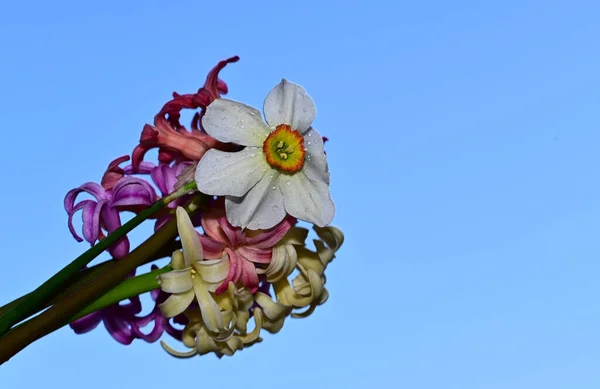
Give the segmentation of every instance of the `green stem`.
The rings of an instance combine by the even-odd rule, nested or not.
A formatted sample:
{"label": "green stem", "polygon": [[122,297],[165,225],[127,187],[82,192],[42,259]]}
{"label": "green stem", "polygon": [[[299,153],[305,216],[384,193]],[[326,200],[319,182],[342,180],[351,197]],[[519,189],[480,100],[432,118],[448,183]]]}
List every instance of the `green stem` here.
{"label": "green stem", "polygon": [[159,284],[156,279],[158,275],[172,270],[170,265],[126,280],[104,295],[69,320],[71,322],[91,313],[107,307],[127,299],[159,288]]}
{"label": "green stem", "polygon": [[195,187],[195,182],[193,181],[153,204],[150,208],[146,208],[129,221],[92,247],[37,288],[30,294],[5,312],[0,317],[0,337],[5,334],[17,323],[32,315],[36,310],[47,302],[60,291],[64,284],[76,273],[109,247],[159,210],[175,199],[186,194]]}
{"label": "green stem", "polygon": [[[88,268],[82,269],[67,282],[59,293],[47,302],[38,308],[31,314],[35,314],[51,305],[60,299],[76,290],[86,283],[93,279],[99,274],[101,274],[112,261],[110,260]],[[143,264],[149,263],[159,259],[171,256],[172,252],[181,248],[181,243],[176,240],[172,240],[165,245],[157,252],[153,255],[147,258]],[[0,315],[15,306],[20,301],[24,299],[32,293],[30,293],[0,307]]]}
{"label": "green stem", "polygon": [[[138,247],[126,256],[110,263],[103,272],[70,294],[59,300],[47,310],[16,327],[0,339],[0,365],[6,361],[33,342],[65,325],[70,318],[74,317],[91,303],[104,295],[109,290],[121,283],[132,271],[145,262],[148,257],[153,255],[177,234],[176,218],[172,218]],[[196,197],[185,207],[188,212],[193,212],[201,207],[201,198]]]}
{"label": "green stem", "polygon": [[[66,324],[70,323],[84,316],[120,302],[127,299],[159,288],[160,286],[156,279],[158,275],[172,270],[169,264],[167,267],[154,270],[148,273],[127,279],[107,293],[95,301],[69,320]],[[13,330],[18,328],[24,324],[24,322],[13,327]]]}

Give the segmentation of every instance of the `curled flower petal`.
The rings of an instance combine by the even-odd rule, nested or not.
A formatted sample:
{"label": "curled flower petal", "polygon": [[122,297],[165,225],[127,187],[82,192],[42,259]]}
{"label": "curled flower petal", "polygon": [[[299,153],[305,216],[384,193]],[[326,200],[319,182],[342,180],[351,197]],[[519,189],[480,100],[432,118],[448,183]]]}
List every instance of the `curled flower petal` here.
{"label": "curled flower petal", "polygon": [[73,329],[76,334],[83,334],[95,329],[102,320],[102,311],[96,311],[80,318],[70,323],[69,326]]}
{"label": "curled flower petal", "polygon": [[292,245],[279,245],[273,249],[272,259],[270,265],[264,272],[266,274],[268,282],[275,282],[282,278],[287,276],[292,273],[297,263],[297,256],[296,251]]}
{"label": "curled flower petal", "polygon": [[198,261],[193,264],[193,266],[196,271],[202,279],[204,281],[208,283],[221,283],[226,278],[229,271],[230,264],[229,263],[229,259],[226,254],[223,258],[216,260],[210,260]]}
{"label": "curled flower petal", "polygon": [[134,177],[126,177],[115,184],[112,194],[112,206],[117,207],[134,206],[138,205],[147,206],[151,205],[158,200],[154,189],[147,181]]}
{"label": "curled flower petal", "polygon": [[278,224],[274,227],[268,230],[263,231],[262,233],[247,240],[247,244],[255,248],[260,249],[266,249],[274,247],[278,242],[280,242],[290,229],[292,227],[296,224],[296,220],[291,217],[286,217],[282,222]]}
{"label": "curled flower petal", "polygon": [[220,313],[220,308],[214,300],[200,279],[196,277],[193,282],[195,295],[199,305],[203,320],[208,330],[212,332],[219,332],[225,329],[223,319]]}
{"label": "curled flower petal", "polygon": [[164,292],[169,293],[182,293],[190,290],[193,288],[192,279],[190,276],[190,270],[175,270],[165,273],[161,274],[157,277],[159,281],[160,287]]}
{"label": "curled flower petal", "polygon": [[77,233],[73,225],[73,217],[76,212],[83,209],[82,214],[83,228],[88,230],[85,236],[91,236],[91,231],[89,230],[91,227],[91,216],[93,216],[96,203],[92,200],[83,200],[74,207],[71,210],[68,216],[68,228],[72,235],[78,242],[82,242],[83,240]]}
{"label": "curled flower petal", "polygon": [[175,350],[163,341],[160,342],[160,343],[164,350],[171,355],[178,358],[182,358],[183,359],[192,357],[198,354],[197,350],[195,349],[190,350],[186,352],[180,352]]}
{"label": "curled flower petal", "polygon": [[185,311],[189,307],[192,302],[194,298],[194,293],[193,289],[183,293],[173,294],[166,299],[159,307],[164,316],[170,318],[178,315]]}

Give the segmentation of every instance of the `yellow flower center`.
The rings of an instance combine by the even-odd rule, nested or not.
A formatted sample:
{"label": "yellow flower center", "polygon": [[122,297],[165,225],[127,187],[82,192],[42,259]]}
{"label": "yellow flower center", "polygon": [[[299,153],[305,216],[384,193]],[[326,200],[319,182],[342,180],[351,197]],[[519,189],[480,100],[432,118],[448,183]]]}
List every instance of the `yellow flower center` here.
{"label": "yellow flower center", "polygon": [[275,131],[271,132],[264,142],[263,147],[263,151],[270,166],[287,173],[295,173],[301,170],[303,166],[306,151],[304,147],[304,139],[300,133],[296,130],[292,130],[290,126],[286,124],[281,124],[277,126]]}

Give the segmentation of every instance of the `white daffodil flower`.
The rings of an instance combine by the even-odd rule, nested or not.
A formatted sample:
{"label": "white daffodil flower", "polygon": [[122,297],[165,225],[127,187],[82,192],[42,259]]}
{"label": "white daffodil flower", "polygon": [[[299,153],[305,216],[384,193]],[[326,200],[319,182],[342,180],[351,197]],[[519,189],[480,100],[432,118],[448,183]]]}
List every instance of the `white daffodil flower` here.
{"label": "white daffodil flower", "polygon": [[237,152],[228,152],[212,149],[205,154],[197,166],[195,177],[199,190],[210,195],[225,196],[226,216],[232,225],[253,230],[270,228],[282,221],[286,214],[322,227],[330,223],[336,210],[329,191],[329,172],[322,137],[311,125],[316,115],[316,108],[312,99],[301,86],[283,79],[267,96],[263,107],[266,123],[257,109],[232,100],[218,99],[209,105],[202,120],[202,125],[208,134],[222,142],[232,142],[247,147]]}

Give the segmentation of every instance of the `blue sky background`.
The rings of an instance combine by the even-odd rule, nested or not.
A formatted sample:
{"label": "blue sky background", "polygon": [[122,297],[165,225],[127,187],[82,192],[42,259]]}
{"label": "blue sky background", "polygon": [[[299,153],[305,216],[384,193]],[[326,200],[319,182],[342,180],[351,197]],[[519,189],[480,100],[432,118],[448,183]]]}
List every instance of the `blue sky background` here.
{"label": "blue sky background", "polygon": [[317,102],[316,128],[332,140],[326,144],[332,177],[331,191],[338,209],[334,223],[345,231],[347,241],[328,271],[329,301],[306,320],[288,320],[282,332],[230,358],[202,357],[184,361],[171,358],[157,344],[137,342],[127,348],[114,341],[103,328],[77,337],[67,327],[37,342],[0,368],[1,388],[14,389],[39,387],[94,388],[216,386],[310,388],[424,388],[465,389],[598,388],[600,356],[600,243],[599,126],[600,76],[598,3],[591,1],[303,1],[184,1],[82,2],[57,0],[4,3],[0,18],[0,109],[2,173],[0,243],[2,248],[1,303],[30,291],[86,248],[70,237],[62,204],[66,191],[87,181],[98,181],[110,160],[133,150],[142,128],[174,92],[195,92],[215,62],[238,53],[242,59],[221,73],[231,89],[228,97],[261,107],[264,96],[283,77],[302,84]]}

